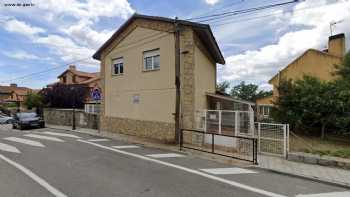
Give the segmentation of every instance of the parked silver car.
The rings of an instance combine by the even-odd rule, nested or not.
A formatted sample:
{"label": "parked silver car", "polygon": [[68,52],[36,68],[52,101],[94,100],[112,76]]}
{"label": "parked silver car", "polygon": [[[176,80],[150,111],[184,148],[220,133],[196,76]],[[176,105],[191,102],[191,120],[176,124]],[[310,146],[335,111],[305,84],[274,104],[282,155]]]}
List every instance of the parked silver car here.
{"label": "parked silver car", "polygon": [[0,124],[11,124],[12,123],[13,119],[12,117],[0,114]]}

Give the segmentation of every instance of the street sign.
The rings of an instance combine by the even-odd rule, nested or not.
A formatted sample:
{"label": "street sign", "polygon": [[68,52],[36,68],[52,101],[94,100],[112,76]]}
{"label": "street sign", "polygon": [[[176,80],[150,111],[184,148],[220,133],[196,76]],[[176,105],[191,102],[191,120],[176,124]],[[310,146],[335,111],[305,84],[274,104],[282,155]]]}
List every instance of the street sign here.
{"label": "street sign", "polygon": [[96,88],[92,90],[91,95],[92,99],[96,101],[99,100],[101,100],[101,93],[99,89],[97,88]]}

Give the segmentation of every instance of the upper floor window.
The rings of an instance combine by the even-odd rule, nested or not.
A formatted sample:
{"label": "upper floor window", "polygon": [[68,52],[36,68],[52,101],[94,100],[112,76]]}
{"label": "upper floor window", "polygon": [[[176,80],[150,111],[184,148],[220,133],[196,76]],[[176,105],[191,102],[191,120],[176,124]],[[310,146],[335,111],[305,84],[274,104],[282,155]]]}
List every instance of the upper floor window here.
{"label": "upper floor window", "polygon": [[112,62],[112,74],[115,75],[123,74],[123,69],[124,71],[123,66],[124,68],[123,63],[123,58],[121,57],[122,58],[113,59]]}
{"label": "upper floor window", "polygon": [[154,49],[156,50],[147,51],[143,52],[144,64],[144,71],[157,70],[161,69],[160,68],[160,56],[159,49]]}
{"label": "upper floor window", "polygon": [[67,79],[66,81],[66,76],[64,76],[62,80],[64,84],[65,82],[66,84]]}

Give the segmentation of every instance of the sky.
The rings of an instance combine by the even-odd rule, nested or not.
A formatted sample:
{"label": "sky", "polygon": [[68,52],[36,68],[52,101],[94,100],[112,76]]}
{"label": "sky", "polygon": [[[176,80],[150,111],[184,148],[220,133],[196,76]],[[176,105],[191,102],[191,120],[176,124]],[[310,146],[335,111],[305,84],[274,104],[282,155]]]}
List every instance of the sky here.
{"label": "sky", "polygon": [[[50,83],[57,81],[57,76],[66,69],[68,64],[73,63],[81,70],[92,72],[99,71],[99,62],[91,58],[95,51],[134,13],[185,19],[202,16],[290,1],[289,0],[144,0],[5,0],[0,0],[0,85],[12,83],[33,88],[41,88]],[[271,88],[267,81],[299,55],[309,48],[322,49],[327,48],[328,37],[330,33],[330,22],[340,22],[333,26],[333,34],[345,33],[348,50],[350,41],[350,0],[304,0],[296,3],[256,12],[232,16],[211,21],[203,22],[210,25],[226,61],[226,65],[217,65],[217,75],[218,82],[229,81],[232,85],[236,85],[243,81],[256,84],[262,89],[270,90]],[[8,6],[14,3],[21,3],[21,6]],[[29,6],[23,6],[24,2]]]}

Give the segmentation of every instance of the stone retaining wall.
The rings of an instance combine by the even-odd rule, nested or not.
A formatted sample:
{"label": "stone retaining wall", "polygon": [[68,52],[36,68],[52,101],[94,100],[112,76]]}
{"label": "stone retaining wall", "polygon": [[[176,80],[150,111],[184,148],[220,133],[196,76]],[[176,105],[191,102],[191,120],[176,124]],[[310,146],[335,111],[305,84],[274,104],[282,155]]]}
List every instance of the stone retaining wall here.
{"label": "stone retaining wall", "polygon": [[[73,110],[71,109],[63,109],[45,108],[43,112],[44,112],[44,119],[47,124],[66,126],[72,126],[73,120]],[[90,114],[86,113],[82,110],[75,110],[75,115],[76,127],[93,129],[98,129],[99,127],[99,115],[95,114]]]}
{"label": "stone retaining wall", "polygon": [[311,164],[316,164],[324,166],[337,167],[345,169],[350,169],[350,159],[338,158],[337,157],[323,156],[316,155],[305,153],[297,152],[295,153],[288,153],[288,160],[293,161],[306,163]]}
{"label": "stone retaining wall", "polygon": [[138,120],[123,118],[111,117],[101,116],[100,121],[101,128],[99,129],[102,131],[115,133],[131,135],[141,137],[149,138],[153,139],[158,140],[164,143],[174,143],[175,129],[175,124],[171,123],[151,121]]}

